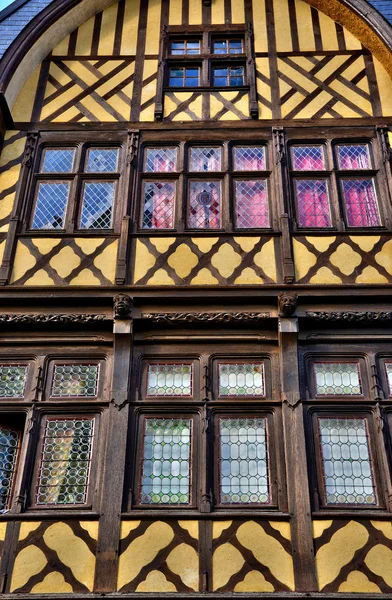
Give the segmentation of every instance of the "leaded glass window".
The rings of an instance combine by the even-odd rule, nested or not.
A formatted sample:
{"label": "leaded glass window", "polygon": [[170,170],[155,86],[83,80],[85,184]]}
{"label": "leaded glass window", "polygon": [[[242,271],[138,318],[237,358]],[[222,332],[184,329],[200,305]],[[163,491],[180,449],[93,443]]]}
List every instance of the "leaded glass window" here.
{"label": "leaded glass window", "polygon": [[172,505],[187,505],[191,503],[191,446],[192,420],[184,418],[146,418],[144,424],[142,459],[141,489],[140,500],[141,504],[155,505],[159,504]]}
{"label": "leaded glass window", "polygon": [[268,472],[267,427],[266,419],[257,417],[251,418],[232,418],[219,418],[220,474],[219,478],[220,486],[219,495],[221,504],[270,504],[270,492]]}
{"label": "leaded glass window", "polygon": [[219,229],[221,226],[221,185],[220,181],[191,181],[189,185],[189,227],[200,229]]}
{"label": "leaded glass window", "polygon": [[338,363],[329,362],[321,363],[314,363],[314,370],[316,382],[316,389],[317,395],[357,395],[362,395],[362,388],[360,376],[359,363],[342,362]]}
{"label": "leaded glass window", "polygon": [[323,470],[323,475],[326,498],[326,503],[330,505],[343,504],[370,506],[377,504],[377,500],[372,469],[372,461],[370,452],[367,422],[365,418],[319,418],[319,431]]}
{"label": "leaded glass window", "polygon": [[145,182],[144,187],[144,200],[143,221],[142,225],[143,229],[170,229],[174,227],[174,208],[176,188],[176,183],[168,181],[154,181],[152,182]]}
{"label": "leaded glass window", "polygon": [[9,508],[17,463],[20,443],[20,432],[4,426],[0,426],[0,511],[5,510]]}
{"label": "leaded glass window", "polygon": [[87,170],[85,171],[93,173],[106,173],[117,172],[118,168],[118,160],[119,152],[117,148],[90,148],[88,151]]}
{"label": "leaded glass window", "polygon": [[385,366],[387,377],[389,391],[389,395],[392,396],[392,363],[385,363]]}
{"label": "leaded glass window", "polygon": [[325,170],[325,165],[324,148],[320,145],[315,146],[315,145],[302,146],[292,146],[291,151],[293,167],[294,171],[320,171]]}
{"label": "leaded glass window", "polygon": [[38,190],[32,224],[32,229],[64,229],[65,215],[70,189],[70,182],[41,182],[38,187]]}
{"label": "leaded glass window", "polygon": [[380,219],[374,181],[371,177],[370,179],[343,179],[341,181],[347,216],[347,224],[351,227],[376,227],[381,224]]}
{"label": "leaded glass window", "polygon": [[51,392],[51,397],[88,397],[97,397],[99,374],[99,364],[80,363],[72,364],[54,364]]}
{"label": "leaded glass window", "polygon": [[0,398],[24,398],[28,367],[27,365],[22,365],[0,364]]}
{"label": "leaded glass window", "polygon": [[177,172],[177,148],[165,147],[159,148],[146,148],[145,169],[144,167],[145,172]]}
{"label": "leaded glass window", "polygon": [[86,182],[84,185],[82,200],[82,210],[80,224],[80,228],[99,229],[108,229],[112,227],[112,218],[113,204],[115,189],[115,182],[97,182]]}
{"label": "leaded glass window", "polygon": [[75,149],[60,148],[56,149],[48,149],[50,148],[44,150],[43,154],[42,169],[42,173],[67,173],[72,172],[73,168],[74,161],[75,155]]}
{"label": "leaded glass window", "polygon": [[147,396],[191,396],[193,383],[192,379],[193,369],[192,364],[176,364],[172,363],[164,364],[149,364],[147,371]]}
{"label": "leaded glass window", "polygon": [[265,228],[270,226],[269,219],[269,211],[267,185],[266,180],[245,180],[241,181],[235,180],[235,187],[236,224],[238,228]]}
{"label": "leaded glass window", "polygon": [[221,363],[218,368],[219,388],[219,396],[265,396],[264,373],[264,367],[263,363],[229,363],[225,364]]}
{"label": "leaded glass window", "polygon": [[36,497],[36,505],[58,504],[63,505],[86,504],[89,482],[94,425],[94,418],[48,418],[46,422],[38,478]]}
{"label": "leaded glass window", "polygon": [[199,172],[221,171],[221,147],[192,147],[190,151],[190,171]]}
{"label": "leaded glass window", "polygon": [[301,227],[331,227],[332,223],[330,206],[327,181],[322,179],[313,180],[309,179],[296,179],[295,183],[297,206],[297,213],[298,225]]}
{"label": "leaded glass window", "polygon": [[265,147],[261,146],[243,146],[243,147],[234,147],[234,171],[262,171],[266,169]]}
{"label": "leaded glass window", "polygon": [[369,144],[351,144],[349,145],[340,145],[337,147],[338,153],[339,170],[364,170],[372,168],[369,149]]}

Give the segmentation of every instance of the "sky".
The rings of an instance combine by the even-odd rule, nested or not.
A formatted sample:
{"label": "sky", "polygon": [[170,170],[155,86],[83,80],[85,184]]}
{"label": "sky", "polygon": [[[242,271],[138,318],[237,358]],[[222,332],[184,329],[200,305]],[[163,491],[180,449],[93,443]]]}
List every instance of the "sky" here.
{"label": "sky", "polygon": [[0,10],[2,10],[8,6],[8,5],[12,3],[13,0],[0,0]]}

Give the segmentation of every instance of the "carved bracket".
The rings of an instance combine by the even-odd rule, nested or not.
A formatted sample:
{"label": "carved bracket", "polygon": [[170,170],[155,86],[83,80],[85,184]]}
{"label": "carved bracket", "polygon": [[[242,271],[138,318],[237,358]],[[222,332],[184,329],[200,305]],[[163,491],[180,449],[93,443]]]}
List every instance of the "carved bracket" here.
{"label": "carved bracket", "polygon": [[270,313],[266,312],[239,312],[235,313],[223,312],[202,312],[198,313],[194,312],[186,313],[178,313],[170,312],[168,313],[142,313],[141,316],[142,319],[150,320],[156,323],[167,322],[165,323],[182,322],[226,322],[239,321],[243,322],[252,321],[257,321],[270,318]]}
{"label": "carved bracket", "polygon": [[30,132],[27,137],[25,150],[22,162],[23,165],[29,168],[31,168],[33,161],[35,151],[39,135],[38,132]]}
{"label": "carved bracket", "polygon": [[344,311],[340,312],[336,311],[307,311],[305,315],[309,318],[320,321],[335,322],[380,322],[392,320],[392,311]]}
{"label": "carved bracket", "polygon": [[278,312],[280,318],[289,318],[293,316],[296,310],[298,302],[298,295],[293,292],[282,292],[278,297]]}
{"label": "carved bracket", "polygon": [[67,324],[74,323],[81,324],[94,323],[103,321],[107,318],[105,314],[89,314],[83,313],[85,314],[0,314],[0,323],[46,324],[50,323],[61,324]]}
{"label": "carved bracket", "polygon": [[119,294],[114,297],[114,319],[127,320],[132,319],[133,301],[131,297],[125,294]]}

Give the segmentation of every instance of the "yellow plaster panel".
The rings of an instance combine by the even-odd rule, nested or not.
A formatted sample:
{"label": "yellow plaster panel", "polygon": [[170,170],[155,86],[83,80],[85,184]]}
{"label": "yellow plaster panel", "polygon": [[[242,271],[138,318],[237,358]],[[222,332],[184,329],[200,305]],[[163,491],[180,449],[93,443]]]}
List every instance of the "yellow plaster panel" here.
{"label": "yellow plaster panel", "polygon": [[232,575],[238,572],[244,565],[245,561],[241,553],[235,547],[228,543],[225,543],[217,548],[213,554],[212,562],[213,578],[213,590],[216,590],[227,584]]}
{"label": "yellow plaster panel", "polygon": [[356,551],[363,547],[368,541],[369,535],[365,527],[354,521],[350,521],[346,526],[334,533],[329,543],[322,546],[318,551],[315,558],[320,591],[327,585],[336,579],[342,568],[344,566],[351,562]]}
{"label": "yellow plaster panel", "polygon": [[214,254],[211,260],[211,264],[217,269],[222,276],[226,278],[230,276],[233,272],[241,263],[241,258],[227,242],[221,246],[216,254]]}
{"label": "yellow plaster panel", "polygon": [[75,238],[75,242],[83,252],[83,253],[88,255],[93,253],[105,240],[105,238]]}
{"label": "yellow plaster panel", "polygon": [[199,559],[196,550],[187,544],[183,543],[174,548],[169,555],[166,560],[167,565],[171,571],[180,577],[184,584],[191,588],[195,591],[199,591]]}
{"label": "yellow plaster panel", "polygon": [[362,257],[356,252],[346,243],[341,243],[338,247],[336,251],[330,256],[330,260],[331,264],[337,267],[340,271],[346,275],[352,274],[357,266],[362,262]]}
{"label": "yellow plaster panel", "polygon": [[182,0],[170,0],[169,15],[169,25],[181,25],[182,21]]}
{"label": "yellow plaster panel", "polygon": [[165,253],[169,248],[176,240],[176,238],[172,237],[163,238],[151,238],[150,240],[151,244],[155,246],[155,247],[159,253]]}
{"label": "yellow plaster panel", "polygon": [[45,542],[48,547],[56,552],[61,562],[71,570],[75,578],[86,586],[90,592],[93,588],[95,565],[95,556],[93,555],[85,542],[74,534],[70,526],[62,522],[51,525],[46,531],[43,536]]}
{"label": "yellow plaster panel", "polygon": [[77,40],[76,44],[75,53],[76,55],[87,56],[91,55],[91,49],[95,19],[96,18],[92,17],[84,23],[78,28]]}
{"label": "yellow plaster panel", "polygon": [[65,246],[67,247],[62,248],[59,253],[54,256],[49,262],[50,266],[54,268],[60,276],[60,277],[64,278],[68,276],[74,269],[80,265],[81,260],[69,246]]}
{"label": "yellow plaster panel", "polygon": [[97,520],[96,522],[92,521],[80,521],[79,523],[82,528],[83,529],[88,532],[88,533],[92,539],[97,540],[98,538],[99,523]]}
{"label": "yellow plaster panel", "polygon": [[320,268],[317,272],[309,281],[309,283],[314,284],[338,284],[342,283],[342,279],[333,274],[329,268],[324,266]]}
{"label": "yellow plaster panel", "polygon": [[32,242],[34,246],[38,249],[41,254],[41,255],[45,255],[51,252],[55,247],[61,243],[61,239],[51,238],[46,238],[38,239],[40,238],[35,238]]}
{"label": "yellow plaster panel", "polygon": [[[271,104],[272,100],[271,91],[271,85],[267,82],[265,83],[258,78],[257,79],[257,93],[264,99],[265,103],[260,100],[258,104],[259,108],[259,119],[272,119],[272,113]],[[265,75],[268,80],[270,77],[270,73],[269,58],[256,58],[256,69]],[[266,103],[269,103],[266,107],[265,102]]]}
{"label": "yellow plaster panel", "polygon": [[150,253],[145,245],[139,240],[137,240],[136,243],[135,261],[134,278],[134,282],[136,283],[145,276],[151,267],[155,264],[156,260],[154,256]]}
{"label": "yellow plaster panel", "polygon": [[272,528],[276,530],[286,539],[290,541],[291,539],[291,530],[290,523],[287,522],[271,521],[270,520],[269,524]]}
{"label": "yellow plaster panel", "polygon": [[254,247],[259,240],[259,238],[255,237],[233,237],[234,241],[239,245],[244,252],[250,252]]}
{"label": "yellow plaster panel", "polygon": [[130,1],[128,0],[125,4],[124,19],[120,51],[123,55],[125,54],[132,55],[136,54],[136,49],[140,7],[140,0],[134,0]]}
{"label": "yellow plaster panel", "polygon": [[31,592],[32,594],[36,594],[41,593],[41,594],[54,593],[72,593],[73,589],[71,585],[66,582],[63,575],[61,573],[54,571],[45,576],[42,582],[37,583],[36,585],[32,587]]}
{"label": "yellow plaster panel", "polygon": [[379,242],[380,238],[380,236],[350,236],[350,240],[360,247],[363,251],[368,252],[369,252],[374,248],[375,244]]}
{"label": "yellow plaster panel", "polygon": [[311,7],[302,0],[295,0],[296,14],[296,18],[298,31],[299,45],[300,51],[312,51],[316,49],[315,44],[313,26],[311,11]]}
{"label": "yellow plaster panel", "polygon": [[257,2],[253,2],[253,15],[254,37],[255,52],[267,52],[268,50],[266,14],[265,0],[258,0]]}
{"label": "yellow plaster panel", "polygon": [[336,30],[335,23],[332,19],[323,13],[324,12],[319,11],[320,33],[321,33],[322,43],[323,49],[329,51],[335,50],[339,50],[339,48]]}
{"label": "yellow plaster panel", "polygon": [[197,246],[200,251],[204,253],[208,253],[214,245],[215,244],[220,240],[217,237],[213,238],[209,237],[205,238],[201,237],[199,238],[192,238],[192,242]]}
{"label": "yellow plaster panel", "polygon": [[277,281],[276,265],[275,254],[274,239],[272,238],[266,243],[265,243],[259,253],[254,256],[254,260],[255,264],[261,268],[267,276],[275,282]]}
{"label": "yellow plaster panel", "polygon": [[23,87],[16,100],[12,108],[12,116],[14,121],[29,122],[31,119],[37,87],[41,66],[38,66],[34,71]]}
{"label": "yellow plaster panel", "polygon": [[255,269],[248,267],[243,269],[240,275],[235,279],[234,283],[238,285],[252,285],[263,284],[264,282],[263,278],[256,274]]}
{"label": "yellow plaster panel", "polygon": [[214,0],[211,4],[211,23],[214,24],[224,24],[224,0]]}
{"label": "yellow plaster panel", "polygon": [[5,540],[5,536],[7,527],[7,523],[6,522],[2,522],[1,524],[0,522],[0,540],[3,541]]}
{"label": "yellow plaster panel", "polygon": [[215,521],[217,522],[213,522],[213,531],[212,535],[213,539],[215,539],[219,538],[223,531],[227,529],[231,526],[233,521]]}
{"label": "yellow plaster panel", "polygon": [[381,544],[376,544],[368,553],[364,561],[367,567],[374,573],[382,577],[388,586],[392,587],[392,550]]}
{"label": "yellow plaster panel", "polygon": [[232,22],[234,24],[241,24],[245,22],[244,0],[231,0],[231,4]]}
{"label": "yellow plaster panel", "polygon": [[181,521],[181,520],[177,522],[179,526],[187,531],[188,531],[189,535],[195,539],[199,539],[199,525],[198,521]]}
{"label": "yellow plaster panel", "polygon": [[196,276],[191,280],[190,284],[193,285],[214,285],[219,284],[219,282],[211,273],[207,268],[202,268]]}
{"label": "yellow plaster panel", "polygon": [[363,270],[362,274],[357,277],[355,281],[357,283],[367,284],[384,283],[388,283],[388,279],[383,275],[378,272],[373,266],[368,266]]}
{"label": "yellow plaster panel", "polygon": [[295,265],[296,279],[299,280],[306,276],[309,270],[316,264],[317,260],[316,256],[312,253],[298,240],[294,238],[293,243],[294,259]]}
{"label": "yellow plaster panel", "polygon": [[115,276],[116,265],[117,247],[118,243],[116,239],[112,244],[108,245],[94,260],[94,266],[99,269],[106,278],[114,284]]}
{"label": "yellow plaster panel", "polygon": [[176,592],[177,590],[174,584],[168,581],[163,573],[156,570],[149,572],[144,581],[139,584],[136,589],[136,592]]}
{"label": "yellow plaster panel", "polygon": [[345,28],[344,29],[344,34],[346,46],[347,51],[348,50],[360,50],[362,49],[362,45],[360,41],[350,32]]}
{"label": "yellow plaster panel", "polygon": [[31,577],[41,572],[47,564],[47,560],[44,553],[36,545],[29,545],[18,553],[15,560],[10,588],[11,592],[25,585]]}
{"label": "yellow plaster panel", "polygon": [[320,538],[323,533],[323,532],[331,526],[333,522],[332,520],[324,520],[320,521],[313,521],[313,537],[316,538]]}
{"label": "yellow plaster panel", "polygon": [[263,565],[267,566],[273,575],[276,578],[290,589],[295,590],[293,563],[291,556],[276,539],[266,533],[262,527],[253,521],[250,521],[241,525],[238,530],[236,536],[240,543],[254,554],[255,558]]}
{"label": "yellow plaster panel", "polygon": [[186,244],[181,244],[172,255],[171,254],[168,260],[168,263],[174,270],[179,277],[184,278],[189,275],[191,271],[198,263],[199,259],[190,249]]}
{"label": "yellow plaster panel", "polygon": [[41,524],[41,522],[22,522],[20,528],[19,536],[18,540],[21,541],[27,538],[28,536],[31,532],[36,530]]}
{"label": "yellow plaster panel", "polygon": [[4,241],[0,243],[0,262],[1,262],[3,257],[6,243],[6,240],[4,240]]}
{"label": "yellow plaster panel", "polygon": [[148,5],[147,27],[146,34],[146,39],[145,54],[158,54],[159,50],[160,29],[161,11],[161,0],[149,0]]}
{"label": "yellow plaster panel", "polygon": [[115,31],[118,7],[118,3],[113,4],[103,11],[102,15],[102,19],[100,35],[98,49],[98,54],[103,55],[113,55]]}
{"label": "yellow plaster panel", "polygon": [[275,591],[275,590],[272,584],[266,581],[265,577],[260,572],[256,571],[251,571],[245,576],[244,580],[238,583],[234,588],[234,592],[271,592]]}
{"label": "yellow plaster panel", "polygon": [[380,252],[377,253],[375,257],[376,262],[385,268],[388,272],[388,273],[392,274],[392,240],[388,240],[383,246]]}
{"label": "yellow plaster panel", "polygon": [[274,2],[273,9],[274,7],[275,30],[278,34],[276,37],[276,48],[278,52],[292,51],[292,40],[288,4],[288,0],[280,0]]}
{"label": "yellow plaster panel", "polygon": [[316,250],[320,252],[324,252],[329,249],[330,245],[335,242],[336,238],[336,236],[326,236],[318,237],[308,236],[307,235],[306,240],[314,246]]}
{"label": "yellow plaster panel", "polygon": [[346,581],[345,581],[338,587],[338,592],[353,593],[380,593],[381,591],[379,587],[374,583],[371,582],[365,574],[358,571],[353,571],[349,573]]}
{"label": "yellow plaster panel", "polygon": [[4,146],[1,153],[0,161],[0,165],[3,166],[8,162],[15,159],[23,154],[26,140],[25,136],[11,143],[7,143],[17,132],[13,130],[10,130],[5,133],[4,140]]}
{"label": "yellow plaster panel", "polygon": [[68,50],[69,46],[70,37],[69,35],[61,41],[52,51],[52,55],[55,56],[63,56],[68,54]]}
{"label": "yellow plaster panel", "polygon": [[132,541],[126,550],[119,556],[118,581],[118,589],[122,588],[127,582],[131,581],[136,577],[143,567],[149,564],[157,555],[161,550],[170,544],[174,537],[174,533],[172,529],[168,524],[161,521],[156,521],[149,526],[144,534]]}
{"label": "yellow plaster panel", "polygon": [[174,281],[163,268],[161,268],[156,271],[148,281],[147,284],[150,285],[174,285],[175,283]]}
{"label": "yellow plaster panel", "polygon": [[141,522],[142,521],[139,520],[135,521],[122,521],[121,525],[120,538],[120,539],[124,539],[128,536],[130,532],[137,528],[140,524]]}
{"label": "yellow plaster panel", "polygon": [[[150,82],[142,87],[141,101],[141,105],[155,97],[156,93],[156,79]],[[143,82],[153,74],[157,72],[158,66],[158,61],[154,60],[146,60],[144,63],[143,78]],[[154,121],[154,101],[148,107],[141,111],[140,116],[140,121]],[[157,49],[156,53],[159,51]]]}
{"label": "yellow plaster panel", "polygon": [[90,269],[85,268],[75,277],[70,281],[70,285],[101,285],[100,280],[94,275]]}
{"label": "yellow plaster panel", "polygon": [[202,23],[202,0],[191,0],[189,3],[189,24],[192,25],[198,25]]}
{"label": "yellow plaster panel", "polygon": [[19,241],[17,244],[16,252],[14,260],[13,269],[10,284],[21,278],[30,268],[34,267],[36,263],[36,259],[32,256],[26,246],[25,246]]}
{"label": "yellow plaster panel", "polygon": [[392,540],[392,523],[389,521],[371,521],[372,526],[382,532],[387,538]]}

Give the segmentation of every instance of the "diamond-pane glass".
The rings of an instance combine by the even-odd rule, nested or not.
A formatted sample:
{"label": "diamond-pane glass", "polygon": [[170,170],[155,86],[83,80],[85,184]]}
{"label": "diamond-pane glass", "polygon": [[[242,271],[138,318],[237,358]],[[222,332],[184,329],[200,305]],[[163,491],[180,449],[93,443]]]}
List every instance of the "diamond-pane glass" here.
{"label": "diamond-pane glass", "polygon": [[388,382],[389,390],[389,395],[392,396],[392,363],[386,363],[385,365]]}
{"label": "diamond-pane glass", "polygon": [[145,171],[148,172],[177,172],[177,148],[163,148],[148,148],[146,152]]}
{"label": "diamond-pane glass", "polygon": [[265,150],[266,149],[262,146],[258,147],[236,147],[234,150],[234,171],[257,171],[266,169]]}
{"label": "diamond-pane glass", "polygon": [[189,202],[190,200],[189,215],[189,227],[194,228],[215,229],[220,228],[220,215],[221,211],[220,202],[221,191],[220,182],[195,181],[191,181],[190,184]]}
{"label": "diamond-pane glass", "polygon": [[267,186],[266,180],[245,180],[243,181],[235,181],[236,218],[237,228],[262,228],[269,227],[269,212]]}
{"label": "diamond-pane glass", "polygon": [[347,221],[349,226],[368,227],[374,227],[381,225],[379,214],[375,188],[373,179],[368,179],[358,180],[360,179],[351,180],[343,179],[342,182],[343,191],[347,214]]}
{"label": "diamond-pane glass", "polygon": [[370,169],[372,168],[369,151],[369,147],[367,144],[359,145],[352,145],[338,146],[339,169],[344,170],[353,170]]}
{"label": "diamond-pane glass", "polygon": [[40,182],[39,186],[32,225],[32,229],[62,229],[64,226],[64,217],[69,193],[70,185],[68,182],[58,183],[51,182],[45,183]]}
{"label": "diamond-pane glass", "polygon": [[235,364],[219,364],[219,396],[264,396],[264,372],[263,363],[252,364],[248,363],[239,363]]}
{"label": "diamond-pane glass", "polygon": [[191,148],[190,171],[197,172],[202,172],[221,171],[221,149],[216,147],[202,147]]}
{"label": "diamond-pane glass", "polygon": [[331,227],[331,217],[327,183],[325,180],[295,180],[297,202],[298,214],[298,223],[300,227]]}
{"label": "diamond-pane glass", "polygon": [[359,367],[358,363],[314,363],[314,369],[316,380],[317,395],[362,395]]}
{"label": "diamond-pane glass", "polygon": [[300,171],[310,171],[314,170],[318,171],[325,170],[324,151],[322,146],[292,146],[292,153],[293,169]]}
{"label": "diamond-pane glass", "polygon": [[174,222],[174,205],[176,185],[174,182],[146,182],[144,189],[144,201],[143,224],[143,229],[168,229],[173,228]]}
{"label": "diamond-pane glass", "polygon": [[27,365],[14,365],[0,364],[0,398],[23,398],[25,389],[28,368]]}
{"label": "diamond-pane glass", "polygon": [[221,418],[220,423],[220,502],[226,504],[249,504],[254,503],[265,504],[270,502],[269,492],[266,419],[260,418]]}
{"label": "diamond-pane glass", "polygon": [[82,364],[56,364],[54,367],[51,396],[56,397],[95,397],[97,394],[97,390],[99,374],[99,365],[95,364]]}
{"label": "diamond-pane glass", "polygon": [[147,383],[147,396],[192,396],[192,364],[148,364]]}
{"label": "diamond-pane glass", "polygon": [[48,419],[46,423],[36,496],[36,504],[82,504],[86,502],[89,483],[89,477],[91,458],[92,442],[94,426],[94,419]]}
{"label": "diamond-pane glass", "polygon": [[145,422],[141,494],[141,504],[189,504],[191,489],[190,483],[191,437],[191,429],[192,423],[190,419],[171,419],[147,418]]}
{"label": "diamond-pane glass", "polygon": [[117,165],[118,161],[118,149],[112,148],[109,149],[105,148],[95,148],[93,149],[89,149],[88,154],[87,168],[87,172],[100,173],[115,173],[118,169]]}
{"label": "diamond-pane glass", "polygon": [[43,163],[41,172],[46,173],[67,173],[72,172],[75,153],[75,149],[45,149],[44,154]]}
{"label": "diamond-pane glass", "polygon": [[80,228],[99,229],[108,229],[112,227],[112,217],[115,186],[115,182],[89,182],[84,184]]}
{"label": "diamond-pane glass", "polygon": [[358,418],[319,418],[320,441],[323,463],[323,473],[327,504],[376,505],[376,496],[370,457],[366,420]]}
{"label": "diamond-pane glass", "polygon": [[10,498],[18,454],[20,439],[20,432],[1,426],[0,427],[0,511],[9,508]]}

